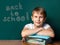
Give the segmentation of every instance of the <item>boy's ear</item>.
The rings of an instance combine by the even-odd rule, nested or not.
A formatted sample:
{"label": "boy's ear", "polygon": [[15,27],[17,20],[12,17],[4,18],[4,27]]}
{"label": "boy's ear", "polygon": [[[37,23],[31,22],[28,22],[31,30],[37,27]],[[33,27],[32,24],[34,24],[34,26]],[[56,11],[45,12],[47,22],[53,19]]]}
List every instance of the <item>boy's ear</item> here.
{"label": "boy's ear", "polygon": [[45,23],[46,19],[46,17],[44,20]]}
{"label": "boy's ear", "polygon": [[46,16],[45,20],[46,22],[46,18],[47,18]]}
{"label": "boy's ear", "polygon": [[31,18],[33,22],[32,15],[31,17]]}

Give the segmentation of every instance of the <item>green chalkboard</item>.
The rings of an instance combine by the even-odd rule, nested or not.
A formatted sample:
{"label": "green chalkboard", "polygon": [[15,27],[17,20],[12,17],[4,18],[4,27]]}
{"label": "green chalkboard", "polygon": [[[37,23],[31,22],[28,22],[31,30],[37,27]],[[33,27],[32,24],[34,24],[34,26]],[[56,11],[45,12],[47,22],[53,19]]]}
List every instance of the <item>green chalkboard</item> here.
{"label": "green chalkboard", "polygon": [[20,40],[21,38],[21,32],[25,24],[32,22],[31,20],[31,16],[30,18],[31,14],[32,11],[35,7],[40,6],[46,9],[47,14],[47,18],[46,22],[50,24],[52,28],[53,28],[56,35],[55,38],[58,39],[60,38],[60,34],[59,36],[60,30],[60,0],[0,0],[0,40]]}

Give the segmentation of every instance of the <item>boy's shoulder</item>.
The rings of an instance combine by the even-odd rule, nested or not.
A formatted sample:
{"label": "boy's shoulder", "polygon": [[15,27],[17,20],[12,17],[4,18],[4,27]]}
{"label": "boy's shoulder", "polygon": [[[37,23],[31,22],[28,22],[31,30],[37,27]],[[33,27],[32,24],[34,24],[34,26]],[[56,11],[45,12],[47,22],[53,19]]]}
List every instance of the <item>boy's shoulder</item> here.
{"label": "boy's shoulder", "polygon": [[35,26],[34,25],[33,23],[29,23],[24,26],[30,29],[31,29]]}
{"label": "boy's shoulder", "polygon": [[44,29],[46,29],[50,27],[51,27],[48,23],[44,23],[43,26]]}

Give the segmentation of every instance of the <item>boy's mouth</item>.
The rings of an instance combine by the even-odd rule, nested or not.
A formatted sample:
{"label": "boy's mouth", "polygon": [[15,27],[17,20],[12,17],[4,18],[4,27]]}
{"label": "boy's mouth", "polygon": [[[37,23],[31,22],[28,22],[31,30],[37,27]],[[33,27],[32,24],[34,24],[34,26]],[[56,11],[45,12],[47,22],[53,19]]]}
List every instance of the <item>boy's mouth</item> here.
{"label": "boy's mouth", "polygon": [[35,22],[38,24],[40,24],[40,22]]}

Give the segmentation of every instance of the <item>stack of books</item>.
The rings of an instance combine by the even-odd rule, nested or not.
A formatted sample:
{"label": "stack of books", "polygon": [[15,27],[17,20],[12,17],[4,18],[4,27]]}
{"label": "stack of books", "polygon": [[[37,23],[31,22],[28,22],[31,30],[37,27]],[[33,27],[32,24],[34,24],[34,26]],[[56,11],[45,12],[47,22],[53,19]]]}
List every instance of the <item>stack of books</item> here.
{"label": "stack of books", "polygon": [[26,40],[28,43],[40,44],[41,45],[46,45],[46,41],[51,37],[47,36],[37,35],[31,35],[27,37]]}

